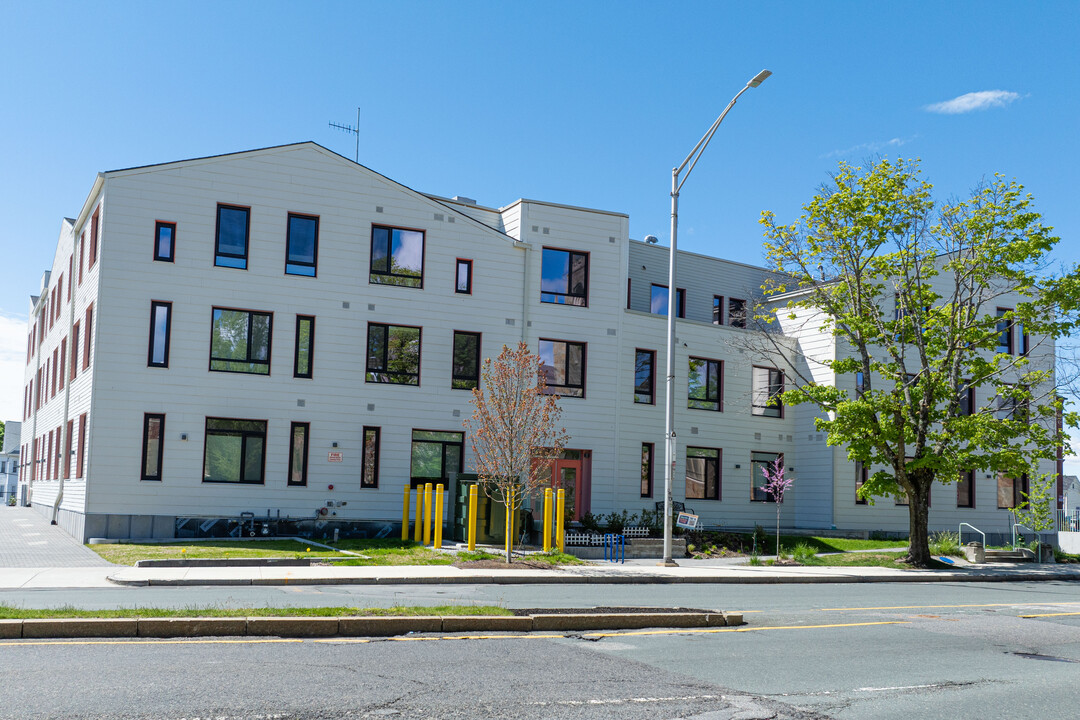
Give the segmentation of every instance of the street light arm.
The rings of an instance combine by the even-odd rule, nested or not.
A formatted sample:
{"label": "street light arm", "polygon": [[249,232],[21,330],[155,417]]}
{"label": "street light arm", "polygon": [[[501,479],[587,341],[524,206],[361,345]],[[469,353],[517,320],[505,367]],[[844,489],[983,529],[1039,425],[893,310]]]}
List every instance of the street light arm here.
{"label": "street light arm", "polygon": [[674,175],[678,176],[689,162],[690,166],[685,175],[673,190],[677,194],[689,176],[723,120],[742,94],[752,87],[749,82],[729,103],[680,166],[673,171]]}

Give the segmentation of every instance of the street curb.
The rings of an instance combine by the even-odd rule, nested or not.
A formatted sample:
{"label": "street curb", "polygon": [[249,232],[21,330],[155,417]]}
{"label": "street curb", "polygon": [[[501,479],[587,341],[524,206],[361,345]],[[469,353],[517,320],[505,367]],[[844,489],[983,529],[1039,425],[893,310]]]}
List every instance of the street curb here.
{"label": "street curb", "polygon": [[713,611],[701,613],[605,613],[537,614],[520,616],[397,616],[320,617],[148,618],[95,618],[0,620],[0,638],[13,639],[103,638],[251,637],[310,638],[347,637],[389,637],[417,633],[506,632],[575,632],[597,630],[631,630],[647,628],[711,628],[744,625],[742,613]]}

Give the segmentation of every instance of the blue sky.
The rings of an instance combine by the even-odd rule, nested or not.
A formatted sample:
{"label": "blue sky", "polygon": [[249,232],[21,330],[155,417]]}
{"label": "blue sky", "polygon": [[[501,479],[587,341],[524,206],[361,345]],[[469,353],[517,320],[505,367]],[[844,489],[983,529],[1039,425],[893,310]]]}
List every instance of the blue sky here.
{"label": "blue sky", "polygon": [[[680,203],[680,248],[752,263],[761,263],[760,212],[768,209],[789,222],[841,160],[858,163],[876,155],[919,157],[940,198],[962,194],[993,172],[1016,178],[1034,194],[1038,209],[1062,238],[1058,259],[1074,263],[1080,256],[1080,154],[1077,138],[1080,97],[1079,2],[814,2],[309,2],[61,3],[0,0],[0,242],[5,264],[0,289],[0,418],[19,417],[26,302],[51,260],[62,217],[78,212],[98,171],[309,140],[353,158],[355,138],[327,126],[329,121],[353,124],[361,107],[360,162],[417,190],[450,196],[461,194],[496,207],[524,197],[627,212],[634,239],[651,233],[668,242],[670,169],[686,155],[730,98],[763,67],[775,74],[739,100],[686,185]],[[953,113],[932,106],[957,100]]]}

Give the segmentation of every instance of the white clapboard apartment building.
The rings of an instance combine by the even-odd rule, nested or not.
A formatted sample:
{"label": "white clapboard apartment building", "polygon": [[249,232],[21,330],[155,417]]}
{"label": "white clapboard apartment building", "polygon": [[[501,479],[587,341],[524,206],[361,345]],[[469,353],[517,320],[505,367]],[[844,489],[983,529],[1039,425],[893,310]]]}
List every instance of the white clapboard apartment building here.
{"label": "white clapboard apartment building", "polygon": [[[472,453],[465,427],[483,359],[523,340],[543,358],[550,388],[559,395],[570,440],[552,475],[570,494],[573,516],[651,509],[663,497],[663,370],[665,362],[668,248],[630,240],[627,214],[522,199],[498,209],[420,193],[310,142],[100,173],[77,216],[62,221],[53,262],[30,301],[19,478],[31,505],[78,538],[167,537],[240,514],[330,521],[371,533],[400,522],[403,487],[472,471]],[[887,497],[869,505],[855,498],[860,469],[813,428],[814,412],[804,406],[789,409],[768,398],[785,383],[782,369],[762,364],[740,347],[745,312],[768,273],[762,268],[690,253],[679,253],[675,496],[710,526],[743,527],[774,522],[776,509],[759,490],[761,466],[782,454],[798,480],[782,508],[785,527],[904,532],[908,510]],[[986,530],[1005,531],[1018,488],[981,474],[964,484],[935,489],[930,516],[932,529],[970,522]],[[836,353],[831,339],[803,322],[779,339],[809,355]]]}

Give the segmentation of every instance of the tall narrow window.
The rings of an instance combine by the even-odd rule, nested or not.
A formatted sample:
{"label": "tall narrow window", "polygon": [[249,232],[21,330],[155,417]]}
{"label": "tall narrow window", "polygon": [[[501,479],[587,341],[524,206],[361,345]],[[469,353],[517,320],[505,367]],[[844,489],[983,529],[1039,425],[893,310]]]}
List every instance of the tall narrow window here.
{"label": "tall narrow window", "polygon": [[585,398],[585,379],[586,343],[581,343],[544,339],[540,338],[538,346],[541,362],[540,369],[546,380],[546,393],[566,397]]}
{"label": "tall narrow window", "polygon": [[294,377],[301,378],[313,378],[313,357],[315,326],[315,317],[310,316],[296,315],[296,325],[294,359]]}
{"label": "tall narrow window", "polygon": [[747,328],[746,300],[729,298],[728,303],[728,324],[733,327],[740,328]]}
{"label": "tall narrow window", "polygon": [[447,479],[450,473],[462,473],[463,463],[464,433],[417,430],[413,430],[412,435],[411,462],[410,466],[411,482],[413,487],[428,482],[436,482]]}
{"label": "tall narrow window", "polygon": [[716,448],[686,447],[686,471],[685,498],[690,499],[708,499],[721,500],[721,478],[720,463],[722,455],[722,450]]}
{"label": "tall narrow window", "polygon": [[369,282],[375,284],[384,284],[416,288],[423,288],[423,272],[425,233],[421,231],[381,226],[372,226]]}
{"label": "tall narrow window", "polygon": [[292,422],[291,427],[291,436],[289,458],[289,471],[287,483],[290,486],[306,486],[308,471],[308,440],[310,428],[310,424],[305,422]]}
{"label": "tall narrow window", "polygon": [[266,421],[238,419],[208,418],[206,420],[203,483],[263,484],[265,459]]}
{"label": "tall narrow window", "polygon": [[71,477],[73,441],[74,420],[69,420],[66,425],[65,440],[65,447],[62,460],[63,464],[63,478],[67,479]]}
{"label": "tall narrow window", "polygon": [[860,461],[855,462],[855,504],[860,505],[868,505],[868,500],[860,495],[859,492],[868,481],[869,477],[868,467]]}
{"label": "tall narrow window", "polygon": [[722,411],[722,361],[691,357],[689,361],[688,384],[688,408],[716,411]]}
{"label": "tall narrow window", "polygon": [[93,305],[91,304],[86,308],[84,327],[84,348],[82,360],[82,370],[88,369],[91,363],[91,356],[93,337],[92,327],[93,321]]}
{"label": "tall narrow window", "polygon": [[654,443],[642,443],[641,450],[641,480],[640,491],[641,497],[652,497],[653,491],[653,464]]}
{"label": "tall narrow window", "polygon": [[76,478],[84,478],[85,465],[87,453],[86,443],[87,431],[87,413],[82,413],[79,418],[79,431],[77,469]]}
{"label": "tall narrow window", "polygon": [[141,480],[160,481],[162,473],[163,455],[163,442],[165,418],[165,414],[152,414],[146,413],[144,419],[142,457],[142,469]]}
{"label": "tall narrow window", "polygon": [[73,326],[72,336],[70,367],[70,373],[69,380],[74,380],[77,375],[79,356],[80,328],[80,322],[75,322]]}
{"label": "tall narrow window", "polygon": [[481,334],[472,332],[454,331],[453,342],[452,375],[452,388],[470,390],[478,387],[480,378]]}
{"label": "tall narrow window", "polygon": [[769,482],[765,477],[765,471],[771,468],[772,464],[778,459],[783,463],[783,454],[763,452],[751,452],[751,501],[762,502],[776,502],[776,498],[770,493],[761,488]]}
{"label": "tall narrow window", "polygon": [[377,488],[379,479],[379,460],[380,428],[364,426],[363,431],[363,444],[361,478],[361,488]]}
{"label": "tall narrow window", "polygon": [[455,292],[462,294],[471,294],[472,290],[472,273],[473,261],[470,259],[457,259],[456,264],[456,273]]}
{"label": "tall narrow window", "polygon": [[247,265],[250,222],[250,208],[218,204],[217,209],[215,252],[215,266],[241,269],[246,269]]}
{"label": "tall narrow window", "polygon": [[152,301],[151,310],[148,361],[148,367],[168,368],[169,356],[172,302]]}
{"label": "tall narrow window", "polygon": [[781,398],[784,391],[784,373],[778,369],[759,367],[752,367],[752,415],[779,418],[783,416],[783,406]]}
{"label": "tall narrow window", "polygon": [[1029,491],[1028,488],[1028,479],[1026,474],[1019,479],[1006,477],[999,474],[997,481],[997,505],[999,509],[1012,509],[1018,507],[1024,500]]}
{"label": "tall narrow window", "polygon": [[1028,356],[1030,348],[1029,338],[1025,330],[1022,322],[1017,322],[1015,325],[1015,330],[1018,354],[1022,356]]}
{"label": "tall narrow window", "polygon": [[958,390],[959,400],[958,414],[961,416],[967,416],[972,415],[975,411],[976,406],[975,401],[975,388],[965,385]]}
{"label": "tall narrow window", "polygon": [[98,250],[99,238],[99,229],[100,205],[94,212],[91,219],[90,241],[89,252],[89,268],[92,268],[96,262]]}
{"label": "tall narrow window", "polygon": [[79,246],[80,255],[78,273],[79,280],[78,281],[80,286],[82,285],[83,281],[85,258],[86,232],[84,230],[80,237]]}
{"label": "tall narrow window", "polygon": [[52,479],[53,457],[53,440],[54,434],[51,429],[48,434],[48,438],[46,450],[45,479]]}
{"label": "tall narrow window", "polygon": [[961,473],[957,485],[957,508],[975,508],[975,470],[969,470]]}
{"label": "tall narrow window", "polygon": [[287,228],[287,247],[285,273],[312,277],[316,277],[318,243],[319,217],[311,216],[289,213]]}
{"label": "tall narrow window", "polygon": [[59,347],[53,349],[53,354],[51,362],[50,371],[51,392],[50,397],[55,397],[58,388],[57,375],[58,365]]}
{"label": "tall narrow window", "polygon": [[420,385],[421,343],[421,328],[415,327],[369,323],[367,349],[366,382],[416,385]]}
{"label": "tall narrow window", "polygon": [[272,313],[267,313],[214,307],[212,311],[212,327],[209,370],[213,371],[246,373],[268,375],[270,371],[272,326]]}
{"label": "tall narrow window", "polygon": [[642,404],[655,404],[655,364],[656,352],[652,350],[637,349],[635,353],[635,371],[634,402]]}
{"label": "tall narrow window", "polygon": [[64,386],[66,377],[67,343],[67,337],[61,339],[59,358],[59,371],[58,375],[59,387],[62,390]]}
{"label": "tall narrow window", "polygon": [[712,323],[715,325],[723,325],[724,296],[714,295],[712,307]]}
{"label": "tall narrow window", "polygon": [[66,300],[70,303],[71,297],[72,287],[74,284],[75,278],[73,270],[74,269],[73,262],[74,256],[73,252],[69,257],[68,279]]}
{"label": "tall narrow window", "polygon": [[588,305],[589,254],[582,252],[545,247],[542,250],[541,267],[541,303],[565,304],[584,307]]}
{"label": "tall narrow window", "polygon": [[174,262],[174,255],[176,228],[176,224],[167,222],[157,221],[155,226],[154,261]]}
{"label": "tall narrow window", "polygon": [[[667,315],[669,298],[669,289],[667,285],[651,284],[650,312],[654,314]],[[681,318],[685,318],[685,288],[676,288],[676,317]]]}
{"label": "tall narrow window", "polygon": [[999,319],[996,327],[999,334],[996,352],[1000,353],[1014,354],[1014,342],[1013,323],[1005,316],[1013,311],[1011,308],[996,308],[996,315]]}

